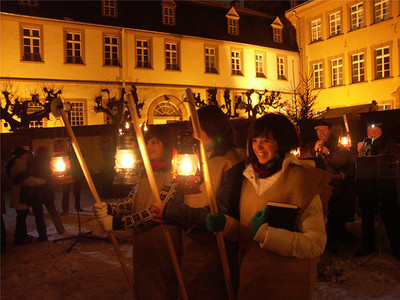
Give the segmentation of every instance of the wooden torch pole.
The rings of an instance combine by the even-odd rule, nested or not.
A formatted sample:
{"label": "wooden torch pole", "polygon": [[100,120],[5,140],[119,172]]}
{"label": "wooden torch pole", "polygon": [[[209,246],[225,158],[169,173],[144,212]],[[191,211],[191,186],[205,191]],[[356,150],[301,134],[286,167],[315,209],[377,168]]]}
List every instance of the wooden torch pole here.
{"label": "wooden torch pole", "polygon": [[[135,130],[138,143],[141,154],[148,178],[152,193],[157,202],[161,204],[162,202],[160,198],[159,193],[147,150],[145,140],[143,134],[139,125],[140,124],[136,108],[134,103],[132,93],[127,95],[128,102],[128,106],[132,119]],[[175,272],[183,299],[187,300],[188,298],[187,292],[184,283],[181,271],[176,254],[170,233],[167,229],[165,225],[160,225],[163,229],[164,234],[167,244],[170,256],[171,257]]]}
{"label": "wooden torch pole", "polygon": [[[88,185],[96,203],[100,203],[101,201],[98,194],[92,179],[85,161],[82,154],[76,138],[69,121],[67,116],[64,110],[60,104],[61,107],[57,107],[64,122],[64,124],[72,142],[72,145]],[[125,262],[118,245],[115,237],[112,232],[108,232],[111,241],[114,247],[116,253],[124,272],[128,282],[129,287],[133,295],[134,299],[136,299],[136,293],[133,285],[133,281],[129,272],[126,266]]]}
{"label": "wooden torch pole", "polygon": [[[234,295],[233,288],[226,250],[225,244],[222,232],[217,232],[216,236],[221,262],[223,269],[227,291],[229,299],[232,300],[234,299]],[[200,149],[202,160],[202,164],[204,175],[204,182],[210,207],[211,213],[215,216],[218,212],[218,208],[216,203],[215,196],[213,192],[211,182],[204,145],[203,145],[202,140],[200,144]],[[189,87],[186,92],[189,103],[190,112],[192,125],[194,130],[195,137],[201,140],[200,130],[200,124],[197,112],[195,108],[195,103],[193,95]]]}

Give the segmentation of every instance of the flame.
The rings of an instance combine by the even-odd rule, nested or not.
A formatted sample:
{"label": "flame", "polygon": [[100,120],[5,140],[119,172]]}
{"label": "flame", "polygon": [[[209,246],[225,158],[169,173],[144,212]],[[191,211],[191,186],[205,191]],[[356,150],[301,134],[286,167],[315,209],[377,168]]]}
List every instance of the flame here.
{"label": "flame", "polygon": [[128,149],[118,149],[117,151],[115,163],[117,168],[126,169],[130,169],[134,168],[135,158],[134,160],[134,155],[132,151]]}
{"label": "flame", "polygon": [[197,156],[195,155],[184,154],[183,160],[182,157],[178,158],[177,167],[177,171],[179,175],[187,176],[195,174],[197,170],[198,160],[197,161]]}

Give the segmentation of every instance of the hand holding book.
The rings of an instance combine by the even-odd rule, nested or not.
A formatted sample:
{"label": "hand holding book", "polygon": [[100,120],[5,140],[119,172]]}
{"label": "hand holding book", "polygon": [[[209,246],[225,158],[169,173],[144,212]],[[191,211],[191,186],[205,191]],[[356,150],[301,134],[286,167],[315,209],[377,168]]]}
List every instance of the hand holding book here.
{"label": "hand holding book", "polygon": [[273,202],[269,201],[271,202],[267,202],[267,206],[261,211],[258,211],[254,216],[252,220],[253,234],[256,235],[258,230],[263,224],[268,223],[272,227],[284,229],[291,231],[295,231],[296,227],[296,223],[298,214],[298,206],[291,204],[277,202]]}

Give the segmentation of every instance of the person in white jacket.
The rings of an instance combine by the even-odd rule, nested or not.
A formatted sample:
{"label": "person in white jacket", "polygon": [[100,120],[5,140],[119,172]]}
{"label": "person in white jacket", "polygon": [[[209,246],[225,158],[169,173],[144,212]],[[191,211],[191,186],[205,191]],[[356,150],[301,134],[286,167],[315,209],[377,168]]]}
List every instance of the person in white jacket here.
{"label": "person in white jacket", "polygon": [[[289,152],[299,146],[299,140],[295,128],[287,118],[280,114],[267,114],[255,122],[249,133],[248,157],[247,162],[239,163],[226,172],[216,198],[220,214],[212,216],[209,207],[193,208],[179,204],[172,212],[172,207],[162,215],[153,210],[153,216],[171,222],[172,217],[175,225],[188,227],[192,224],[204,223],[211,232],[223,231],[224,237],[231,240],[239,240],[239,274],[238,299],[311,299],[316,275],[316,268],[319,257],[323,252],[327,240],[324,221],[327,209],[327,202],[331,193],[330,181],[332,174],[314,167],[314,162],[310,160],[298,160]],[[294,206],[298,209],[279,214],[270,207],[272,201],[282,206]],[[288,222],[280,222],[286,218]]]}

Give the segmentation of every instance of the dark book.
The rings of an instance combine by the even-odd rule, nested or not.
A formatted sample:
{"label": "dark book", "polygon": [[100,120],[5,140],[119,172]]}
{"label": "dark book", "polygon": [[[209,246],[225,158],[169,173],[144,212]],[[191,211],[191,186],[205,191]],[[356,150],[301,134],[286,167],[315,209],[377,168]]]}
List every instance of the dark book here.
{"label": "dark book", "polygon": [[299,209],[297,205],[275,202],[267,202],[268,210],[269,210],[268,215],[268,222],[270,227],[285,229],[291,231],[295,231],[297,218]]}

